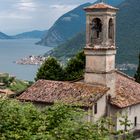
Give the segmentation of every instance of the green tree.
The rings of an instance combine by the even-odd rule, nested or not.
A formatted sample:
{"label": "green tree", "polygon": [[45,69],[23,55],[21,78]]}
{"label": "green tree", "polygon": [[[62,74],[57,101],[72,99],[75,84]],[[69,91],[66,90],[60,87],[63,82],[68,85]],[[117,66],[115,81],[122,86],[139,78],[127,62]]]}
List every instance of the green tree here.
{"label": "green tree", "polygon": [[140,83],[140,53],[139,55],[139,62],[138,67],[136,73],[134,77],[136,82]]}
{"label": "green tree", "polygon": [[74,57],[70,59],[67,63],[66,68],[65,66],[65,71],[67,78],[67,80],[73,80],[77,79],[81,77],[83,77],[85,65],[85,56],[83,51],[81,52],[80,52]]}
{"label": "green tree", "polygon": [[80,52],[74,57],[69,60],[66,65],[64,69],[60,64],[55,58],[51,57],[48,58],[41,66],[38,70],[38,72],[37,72],[35,80],[41,79],[52,80],[64,81],[69,80],[69,81],[71,80],[75,80],[79,78],[83,77],[85,65],[85,56],[83,51],[81,52]]}
{"label": "green tree", "polygon": [[[109,118],[103,118],[95,123],[84,121],[84,116],[88,115],[83,111],[85,110],[80,109],[77,107],[73,107],[69,105],[63,104],[57,104],[50,106],[49,107],[40,109],[35,107],[33,104],[29,103],[21,103],[16,100],[6,99],[0,99],[0,140],[110,140],[109,136],[110,136],[111,132],[109,126],[112,125],[108,119]],[[123,123],[122,125],[126,125],[126,122],[125,124]],[[129,140],[127,136],[126,140]]]}
{"label": "green tree", "polygon": [[35,80],[41,79],[52,80],[63,80],[64,76],[64,72],[62,67],[55,58],[51,57],[49,57],[41,66],[38,70],[38,72],[37,72]]}
{"label": "green tree", "polygon": [[62,104],[57,104],[53,106],[51,106],[45,109],[40,110],[36,108],[32,104],[28,103],[21,103],[15,100],[10,100],[0,99],[0,140],[22,140],[20,139],[29,140],[45,140],[49,139],[54,140],[85,140],[85,139],[92,140],[95,138],[98,140],[104,140],[104,136],[103,138],[99,132],[98,134],[98,128],[97,130],[96,125],[85,122],[83,119],[84,112],[80,109],[71,107],[71,106],[66,105]]}

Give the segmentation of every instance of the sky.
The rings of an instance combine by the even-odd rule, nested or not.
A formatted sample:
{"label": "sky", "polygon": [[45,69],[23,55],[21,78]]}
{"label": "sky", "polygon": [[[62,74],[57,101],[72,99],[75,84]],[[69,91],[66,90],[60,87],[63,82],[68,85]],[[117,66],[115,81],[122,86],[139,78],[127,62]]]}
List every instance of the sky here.
{"label": "sky", "polygon": [[36,30],[44,30],[49,29],[58,18],[65,13],[71,10],[79,5],[89,2],[93,3],[96,0],[0,0],[0,31],[5,33],[11,35],[27,31]]}

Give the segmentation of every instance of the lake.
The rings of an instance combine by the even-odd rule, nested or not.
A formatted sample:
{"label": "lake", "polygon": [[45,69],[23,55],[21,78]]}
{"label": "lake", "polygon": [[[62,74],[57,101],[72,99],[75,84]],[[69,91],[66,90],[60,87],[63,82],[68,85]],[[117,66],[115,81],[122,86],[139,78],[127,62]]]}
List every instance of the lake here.
{"label": "lake", "polygon": [[14,61],[15,61],[30,55],[41,55],[50,50],[51,48],[43,46],[37,45],[34,44],[40,40],[34,39],[15,39],[13,40],[0,40],[0,73],[5,73],[5,72],[17,77],[19,79],[27,80],[31,80],[33,81],[36,74],[37,70],[39,66],[33,65],[19,65],[14,63]]}

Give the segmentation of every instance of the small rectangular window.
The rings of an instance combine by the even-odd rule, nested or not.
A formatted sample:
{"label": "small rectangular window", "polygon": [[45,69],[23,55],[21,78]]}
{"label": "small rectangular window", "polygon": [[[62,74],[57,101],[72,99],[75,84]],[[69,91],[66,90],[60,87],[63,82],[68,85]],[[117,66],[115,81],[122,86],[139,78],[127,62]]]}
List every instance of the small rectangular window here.
{"label": "small rectangular window", "polygon": [[97,103],[95,103],[94,108],[94,114],[97,114]]}
{"label": "small rectangular window", "polygon": [[137,117],[135,117],[134,120],[134,125],[136,128],[137,124]]}

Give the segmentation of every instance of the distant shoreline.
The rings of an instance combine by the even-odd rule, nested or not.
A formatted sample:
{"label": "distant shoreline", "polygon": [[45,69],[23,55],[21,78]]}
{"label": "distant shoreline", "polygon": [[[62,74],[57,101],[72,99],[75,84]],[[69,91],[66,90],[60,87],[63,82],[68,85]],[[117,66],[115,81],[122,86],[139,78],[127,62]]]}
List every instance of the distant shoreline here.
{"label": "distant shoreline", "polygon": [[15,61],[14,63],[22,65],[41,65],[47,58],[48,57],[38,56],[37,56],[32,55],[28,56],[19,60]]}
{"label": "distant shoreline", "polygon": [[[41,65],[49,56],[46,57],[42,56],[37,56],[31,55],[29,56],[28,56],[19,60],[15,61],[14,63],[22,65]],[[118,70],[124,71],[131,70],[136,70],[137,69],[137,65],[135,64],[131,64],[127,63],[125,64],[119,64],[116,66]]]}

